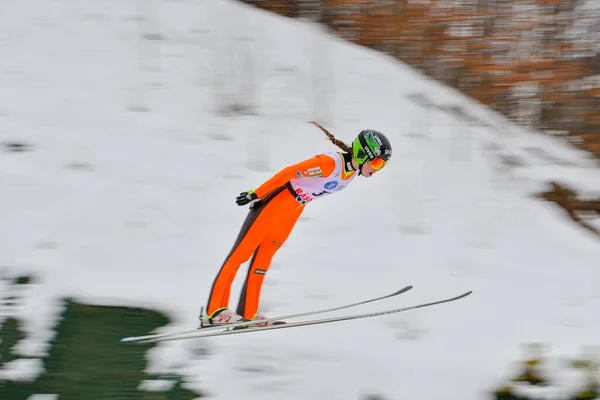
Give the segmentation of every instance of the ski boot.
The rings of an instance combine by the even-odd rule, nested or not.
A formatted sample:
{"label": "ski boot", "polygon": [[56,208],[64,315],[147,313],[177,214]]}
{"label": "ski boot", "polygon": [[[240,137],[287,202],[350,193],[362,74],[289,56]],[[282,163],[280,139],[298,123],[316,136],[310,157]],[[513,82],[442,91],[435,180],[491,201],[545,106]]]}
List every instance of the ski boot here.
{"label": "ski boot", "polygon": [[283,321],[266,321],[268,318],[265,316],[259,313],[257,313],[253,319],[253,321],[257,321],[266,320],[264,321],[266,322],[261,322],[253,323],[252,326],[257,327],[261,327],[273,325],[278,325],[285,324],[285,322]]}
{"label": "ski boot", "polygon": [[229,324],[234,324],[240,322],[247,321],[243,317],[230,310],[226,308],[222,308],[213,313],[211,316],[204,314],[203,310],[201,311],[200,322],[200,329],[208,327],[221,326],[225,327]]}

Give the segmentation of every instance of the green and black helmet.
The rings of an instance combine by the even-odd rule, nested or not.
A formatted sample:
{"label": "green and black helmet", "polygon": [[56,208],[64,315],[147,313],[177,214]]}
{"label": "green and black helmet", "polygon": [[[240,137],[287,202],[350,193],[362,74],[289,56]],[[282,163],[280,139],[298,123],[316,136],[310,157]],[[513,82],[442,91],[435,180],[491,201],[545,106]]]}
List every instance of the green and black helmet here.
{"label": "green and black helmet", "polygon": [[356,139],[352,142],[352,150],[354,159],[359,163],[361,171],[364,163],[368,162],[371,167],[375,170],[379,170],[384,167],[391,157],[392,153],[392,149],[390,141],[385,135],[378,131],[369,129],[367,129],[360,132]]}

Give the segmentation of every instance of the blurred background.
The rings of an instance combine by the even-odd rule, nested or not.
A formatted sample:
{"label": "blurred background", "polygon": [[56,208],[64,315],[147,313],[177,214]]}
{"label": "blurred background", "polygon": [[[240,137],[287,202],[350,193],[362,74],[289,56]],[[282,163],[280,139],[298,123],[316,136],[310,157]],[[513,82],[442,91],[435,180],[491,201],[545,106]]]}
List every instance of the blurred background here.
{"label": "blurred background", "polygon": [[508,117],[513,121],[551,134],[568,135],[571,142],[597,155],[600,151],[599,124],[600,57],[598,53],[600,6],[591,1],[390,1],[348,0],[287,1],[247,0],[246,3],[289,17],[307,19],[326,25],[331,34],[390,55],[421,71],[431,78],[451,86]]}
{"label": "blurred background", "polygon": [[[593,0],[401,0],[54,0],[23,0],[0,6],[0,400],[332,399],[383,400],[485,399],[600,400],[600,2]],[[338,150],[310,121],[320,123],[348,144],[365,128],[379,129],[391,139],[395,155],[381,172],[307,208],[268,271],[260,308],[270,317],[331,307],[380,296],[414,283],[414,289],[393,300],[351,310],[365,312],[418,304],[473,290],[472,295],[455,303],[366,320],[251,334],[133,346],[118,342],[124,337],[196,328],[215,274],[233,244],[248,210],[233,203],[238,193],[255,188],[279,170],[321,152]],[[242,265],[232,289],[233,305],[247,271]]]}

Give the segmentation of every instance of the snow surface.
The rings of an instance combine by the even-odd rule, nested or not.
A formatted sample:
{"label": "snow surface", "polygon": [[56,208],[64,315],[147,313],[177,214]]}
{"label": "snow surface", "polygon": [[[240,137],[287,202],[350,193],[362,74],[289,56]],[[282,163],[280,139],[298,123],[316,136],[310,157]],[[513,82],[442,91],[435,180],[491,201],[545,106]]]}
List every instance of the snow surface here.
{"label": "snow surface", "polygon": [[[354,399],[375,393],[389,399],[480,399],[511,375],[524,342],[550,343],[553,355],[572,356],[583,346],[600,346],[600,240],[571,222],[561,209],[531,197],[554,178],[592,196],[600,192],[600,173],[592,158],[554,138],[516,128],[496,114],[386,56],[328,36],[324,30],[301,21],[286,19],[231,1],[106,0],[101,2],[23,0],[0,6],[0,142],[25,142],[32,151],[0,153],[0,266],[14,275],[33,272],[41,277],[19,309],[28,336],[19,349],[21,356],[38,357],[45,353],[59,310],[56,299],[68,295],[93,304],[152,307],[175,320],[161,332],[196,326],[197,314],[207,298],[212,280],[233,243],[247,211],[233,202],[238,193],[257,186],[281,168],[323,151],[337,150],[310,121],[316,119],[347,143],[366,126],[386,133],[393,141],[394,155],[389,166],[369,180],[360,178],[341,193],[310,204],[270,269],[263,292],[263,312],[273,315],[316,309],[388,293],[410,283],[416,287],[399,299],[358,309],[362,311],[439,299],[473,289],[473,295],[459,302],[380,318],[313,327],[162,344],[149,352],[148,372],[184,374],[187,388],[209,392],[216,399]],[[446,110],[459,105],[470,115],[471,122]],[[245,274],[243,266],[233,288],[232,306]],[[34,372],[40,368],[29,361],[13,363]],[[247,113],[224,114],[233,108]]]}

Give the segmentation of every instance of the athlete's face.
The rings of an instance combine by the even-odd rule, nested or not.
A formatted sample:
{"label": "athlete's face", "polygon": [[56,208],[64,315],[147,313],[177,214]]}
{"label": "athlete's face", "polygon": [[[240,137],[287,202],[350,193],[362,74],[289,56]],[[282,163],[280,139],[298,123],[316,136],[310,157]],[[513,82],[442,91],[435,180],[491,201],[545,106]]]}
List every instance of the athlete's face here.
{"label": "athlete's face", "polygon": [[362,175],[367,178],[371,177],[371,176],[377,172],[377,171],[370,166],[368,162],[367,162],[363,164],[362,169]]}

